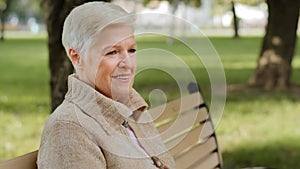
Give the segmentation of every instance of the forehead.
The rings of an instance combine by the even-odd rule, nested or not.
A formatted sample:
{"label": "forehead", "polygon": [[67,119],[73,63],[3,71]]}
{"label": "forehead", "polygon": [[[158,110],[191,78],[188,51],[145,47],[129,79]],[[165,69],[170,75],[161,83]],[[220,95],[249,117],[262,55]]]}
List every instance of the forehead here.
{"label": "forehead", "polygon": [[108,46],[113,46],[122,43],[135,43],[133,32],[133,28],[127,25],[113,24],[115,25],[110,25],[101,30],[96,36],[95,44],[103,46],[103,47]]}

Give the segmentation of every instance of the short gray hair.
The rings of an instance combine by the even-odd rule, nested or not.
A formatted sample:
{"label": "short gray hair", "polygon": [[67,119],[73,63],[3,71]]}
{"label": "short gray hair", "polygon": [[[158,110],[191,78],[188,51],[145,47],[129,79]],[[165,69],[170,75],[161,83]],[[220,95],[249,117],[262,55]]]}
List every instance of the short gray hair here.
{"label": "short gray hair", "polygon": [[75,7],[70,13],[65,20],[63,28],[62,38],[62,42],[65,49],[67,53],[70,48],[77,50],[81,55],[85,56],[88,51],[88,47],[93,43],[95,35],[108,25],[113,24],[124,24],[128,25],[133,26],[135,19],[134,15],[127,12],[119,6],[111,3],[101,2],[89,2],[82,5]]}

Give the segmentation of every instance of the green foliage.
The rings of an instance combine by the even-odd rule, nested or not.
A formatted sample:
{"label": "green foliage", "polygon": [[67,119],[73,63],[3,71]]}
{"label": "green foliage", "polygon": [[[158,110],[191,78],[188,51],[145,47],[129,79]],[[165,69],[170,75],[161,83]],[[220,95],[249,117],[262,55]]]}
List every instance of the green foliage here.
{"label": "green foliage", "polygon": [[236,0],[236,2],[237,2],[248,5],[252,6],[256,6],[262,3],[263,2],[265,2],[265,0]]}
{"label": "green foliage", "polygon": [[233,1],[239,3],[247,5],[254,6],[261,4],[263,2],[265,2],[265,0],[217,0],[217,3],[220,4],[224,5],[225,4],[229,4]]}
{"label": "green foliage", "polygon": [[42,11],[40,7],[40,0],[0,0],[5,3],[7,7],[5,14],[6,12],[6,17],[13,14],[17,15],[21,22],[25,22],[29,17],[34,17],[40,21],[44,18],[43,17]]}
{"label": "green foliage", "polygon": [[265,2],[265,0],[217,0],[213,1],[215,2],[213,7],[214,11],[214,13],[218,14],[226,12],[231,10],[232,6],[231,2],[233,1],[237,3],[240,3],[246,5],[253,6],[257,6]]}
{"label": "green foliage", "polygon": [[[220,123],[216,124],[218,138],[223,154],[224,163],[226,169],[260,166],[265,166],[283,169],[300,168],[300,144],[298,140],[300,139],[299,118],[300,106],[299,101],[300,97],[298,93],[279,91],[270,92],[256,89],[235,89],[229,88],[225,110]],[[13,39],[9,38],[0,44],[0,94],[0,161],[34,150],[38,148],[42,128],[49,113],[49,88],[48,84],[49,74],[48,70],[47,45],[45,39]],[[239,40],[226,37],[210,37],[224,65],[228,84],[235,84],[246,83],[248,78],[254,70],[262,38],[258,37],[243,37]],[[205,77],[206,73],[199,61],[194,59],[192,52],[186,52],[185,47],[177,42],[173,46],[167,45],[164,37],[157,38],[137,37],[139,50],[150,47],[154,48],[158,46],[178,55],[182,56],[195,73]],[[137,77],[135,86],[142,91],[142,95],[147,98],[150,90],[149,85],[172,91],[177,87],[170,85],[171,78],[167,75],[157,76],[157,71],[149,71]],[[299,83],[300,69],[300,46],[298,45],[295,58],[293,62],[294,70],[292,77],[294,83]],[[210,85],[207,78],[199,78],[200,83],[207,96],[209,93]]]}
{"label": "green foliage", "polygon": [[[187,3],[187,4],[192,6],[199,7],[201,6],[201,1],[199,0],[178,0],[178,2],[180,2]],[[143,4],[146,6],[150,3],[154,1],[164,1],[162,0],[143,0]],[[167,1],[171,4],[173,4],[174,0],[169,0]]]}

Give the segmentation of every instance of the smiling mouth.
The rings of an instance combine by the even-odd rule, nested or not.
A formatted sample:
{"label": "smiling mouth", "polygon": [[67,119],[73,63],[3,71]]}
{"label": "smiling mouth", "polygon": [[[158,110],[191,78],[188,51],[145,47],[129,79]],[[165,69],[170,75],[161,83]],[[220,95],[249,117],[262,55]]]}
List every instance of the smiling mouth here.
{"label": "smiling mouth", "polygon": [[129,75],[120,75],[118,76],[112,76],[113,78],[122,79],[128,79],[129,77]]}
{"label": "smiling mouth", "polygon": [[132,76],[128,75],[115,75],[117,76],[112,76],[113,80],[114,79],[120,80],[125,82],[126,81],[130,80],[130,77]]}

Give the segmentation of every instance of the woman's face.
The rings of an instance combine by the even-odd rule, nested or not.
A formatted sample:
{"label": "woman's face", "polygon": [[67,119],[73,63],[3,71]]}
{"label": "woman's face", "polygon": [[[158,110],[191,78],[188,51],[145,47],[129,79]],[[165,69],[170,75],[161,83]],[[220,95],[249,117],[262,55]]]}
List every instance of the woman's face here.
{"label": "woman's face", "polygon": [[88,56],[83,58],[83,65],[82,70],[86,79],[83,80],[90,84],[94,86],[97,90],[106,96],[116,100],[120,99],[122,97],[127,97],[132,87],[134,81],[134,77],[136,68],[136,45],[133,33],[133,29],[129,26],[123,25],[110,25],[97,34],[95,42],[90,47],[88,52]]}

